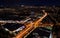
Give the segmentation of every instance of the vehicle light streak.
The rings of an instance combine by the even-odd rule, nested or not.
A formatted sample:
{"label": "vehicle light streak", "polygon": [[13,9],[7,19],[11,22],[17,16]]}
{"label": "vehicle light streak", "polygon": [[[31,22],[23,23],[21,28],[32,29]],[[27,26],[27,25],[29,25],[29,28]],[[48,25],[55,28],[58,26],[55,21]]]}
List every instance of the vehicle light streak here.
{"label": "vehicle light streak", "polygon": [[31,26],[34,24],[32,23],[29,24],[25,26],[27,27],[19,33],[18,34],[16,37],[17,38],[21,38],[26,34],[32,29],[35,27]]}
{"label": "vehicle light streak", "polygon": [[26,28],[24,30],[20,31],[21,32],[17,34],[16,38],[22,38],[27,35],[30,31],[38,27],[40,22],[47,16],[47,13],[43,11],[45,14],[40,18],[38,20],[27,25],[26,24]]}

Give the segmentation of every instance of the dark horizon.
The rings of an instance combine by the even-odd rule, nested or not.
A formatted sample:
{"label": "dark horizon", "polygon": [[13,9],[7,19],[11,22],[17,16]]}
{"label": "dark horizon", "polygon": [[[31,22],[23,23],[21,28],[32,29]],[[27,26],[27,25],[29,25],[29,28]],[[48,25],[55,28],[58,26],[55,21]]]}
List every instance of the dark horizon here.
{"label": "dark horizon", "polygon": [[30,5],[41,6],[42,5],[51,6],[55,5],[56,6],[60,6],[60,0],[0,0],[0,6],[13,6],[26,5]]}

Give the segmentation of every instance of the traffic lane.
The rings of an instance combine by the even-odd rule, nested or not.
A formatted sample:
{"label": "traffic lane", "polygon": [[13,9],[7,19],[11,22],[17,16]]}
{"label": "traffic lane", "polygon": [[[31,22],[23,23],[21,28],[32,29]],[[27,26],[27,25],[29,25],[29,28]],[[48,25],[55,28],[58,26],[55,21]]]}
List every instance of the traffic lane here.
{"label": "traffic lane", "polygon": [[[24,28],[26,29],[22,31],[15,37],[18,38],[22,38],[25,34],[30,33],[27,31],[31,31],[29,30],[33,29],[33,25],[32,27],[33,24],[32,25],[30,24],[26,25],[30,27],[26,28]],[[43,11],[43,12],[46,14],[42,16],[44,17],[39,18],[37,21],[33,22],[34,24],[34,28],[36,28],[38,26],[39,22],[41,22],[47,15],[47,13]]]}
{"label": "traffic lane", "polygon": [[33,25],[33,23],[31,23],[27,25],[26,24],[26,28],[24,30],[20,31],[21,32],[17,34],[16,38],[22,38],[24,35],[25,37],[25,33],[26,35],[30,30],[34,28]]}

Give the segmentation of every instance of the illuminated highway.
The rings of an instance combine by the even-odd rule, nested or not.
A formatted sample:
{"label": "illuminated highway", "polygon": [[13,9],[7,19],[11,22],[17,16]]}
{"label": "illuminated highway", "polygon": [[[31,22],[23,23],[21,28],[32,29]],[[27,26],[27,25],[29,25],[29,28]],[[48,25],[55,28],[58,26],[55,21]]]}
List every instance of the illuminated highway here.
{"label": "illuminated highway", "polygon": [[31,31],[38,27],[40,26],[38,26],[41,21],[48,15],[47,13],[43,11],[44,13],[44,15],[38,19],[38,20],[27,25],[26,24],[26,28],[24,30],[20,31],[21,32],[17,34],[16,38],[23,38],[25,36]]}
{"label": "illuminated highway", "polygon": [[[0,34],[0,36],[3,38],[31,38],[29,37],[34,38],[38,38],[36,37],[41,38],[46,38],[47,37],[48,38],[51,34],[52,30],[54,35],[54,33],[58,34],[60,33],[58,33],[60,29],[59,30],[60,26],[59,28],[60,24],[60,19],[59,21],[60,17],[59,19],[60,15],[59,16],[60,11],[60,8],[58,7],[52,6],[54,7],[44,6],[37,6],[39,7],[35,6],[27,6],[23,5],[20,7],[14,8],[16,7],[12,8],[7,7],[9,8],[1,8],[0,11],[0,31],[1,29]],[[34,34],[35,32],[35,36]],[[2,31],[3,32],[1,32],[1,31]],[[36,35],[37,34],[39,35]],[[57,36],[58,36],[58,35],[57,34]],[[53,37],[54,37],[54,36],[53,35]]]}

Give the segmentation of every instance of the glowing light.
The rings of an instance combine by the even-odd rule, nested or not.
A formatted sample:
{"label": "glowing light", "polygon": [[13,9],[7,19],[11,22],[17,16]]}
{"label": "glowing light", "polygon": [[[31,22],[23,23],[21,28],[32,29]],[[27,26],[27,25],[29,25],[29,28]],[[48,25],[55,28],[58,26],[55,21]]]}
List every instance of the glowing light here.
{"label": "glowing light", "polygon": [[26,25],[26,28],[19,33],[16,37],[17,38],[23,38],[24,36],[25,35],[31,31],[33,29],[37,28],[39,24],[39,22],[41,22],[47,15],[47,13],[43,11],[45,14],[46,15],[44,15],[36,21],[34,22],[29,23],[31,24]]}

